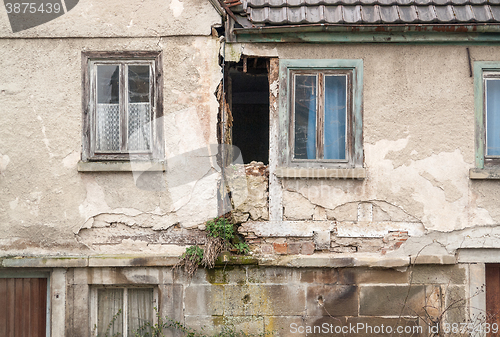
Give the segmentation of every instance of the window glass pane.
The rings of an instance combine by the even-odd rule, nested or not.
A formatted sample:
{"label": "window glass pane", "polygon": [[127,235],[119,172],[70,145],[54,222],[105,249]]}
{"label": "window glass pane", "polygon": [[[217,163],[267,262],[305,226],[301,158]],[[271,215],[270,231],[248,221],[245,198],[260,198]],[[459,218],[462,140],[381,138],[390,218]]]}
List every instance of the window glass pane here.
{"label": "window glass pane", "polygon": [[119,65],[97,65],[97,97],[98,103],[118,104],[119,100]]}
{"label": "window glass pane", "polygon": [[129,102],[133,103],[142,102],[149,103],[150,73],[150,69],[149,65],[128,65],[128,82],[129,98]]}
{"label": "window glass pane", "polygon": [[129,98],[128,115],[128,138],[129,150],[134,151],[148,151],[151,147],[151,115],[150,92],[150,69],[149,65],[130,65],[128,68],[128,92]]}
{"label": "window glass pane", "polygon": [[486,82],[486,155],[493,156],[500,156],[500,79],[488,79]]}
{"label": "window glass pane", "polygon": [[98,317],[97,332],[99,336],[115,336],[118,332],[121,336],[123,333],[123,289],[98,289]]}
{"label": "window glass pane", "polygon": [[325,95],[324,138],[324,159],[346,159],[346,86],[347,76],[325,76]]}
{"label": "window glass pane", "polygon": [[120,124],[119,101],[119,65],[97,65],[97,85],[96,89],[97,93],[96,122],[96,150],[101,152],[112,151],[120,151]]}
{"label": "window glass pane", "polygon": [[317,76],[313,75],[295,75],[295,83],[294,122],[295,128],[294,132],[295,140],[294,158],[299,159],[316,159],[316,80]]}
{"label": "window glass pane", "polygon": [[[128,325],[128,336],[134,336],[136,332],[142,336],[147,333],[151,334],[150,327],[153,323],[153,317],[154,313],[153,308],[153,289],[128,289],[128,317],[127,321]],[[149,325],[145,324],[149,322]]]}

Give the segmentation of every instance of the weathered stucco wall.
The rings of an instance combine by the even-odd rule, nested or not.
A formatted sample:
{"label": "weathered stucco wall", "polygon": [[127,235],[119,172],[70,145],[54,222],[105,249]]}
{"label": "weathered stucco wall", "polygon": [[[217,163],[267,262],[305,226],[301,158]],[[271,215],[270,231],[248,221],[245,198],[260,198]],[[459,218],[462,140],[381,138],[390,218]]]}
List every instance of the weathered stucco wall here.
{"label": "weathered stucco wall", "polygon": [[[132,1],[106,2],[81,1],[73,10],[52,22],[15,34],[11,34],[5,11],[0,11],[0,55],[2,67],[0,74],[0,236],[1,254],[27,254],[155,252],[179,255],[185,245],[204,240],[197,230],[188,235],[183,228],[197,226],[218,214],[216,192],[218,177],[216,166],[211,157],[196,158],[197,151],[209,153],[208,145],[217,143],[215,132],[217,120],[218,103],[214,94],[222,76],[218,63],[219,39],[211,35],[211,26],[220,22],[220,17],[207,1],[173,1],[139,3]],[[81,157],[82,141],[82,51],[144,51],[148,50],[162,51],[163,67],[163,118],[166,158],[174,158],[166,173],[108,172],[78,172],[77,165]],[[83,38],[53,38],[78,36]],[[186,160],[184,153],[192,154]]]}
{"label": "weathered stucco wall", "polygon": [[113,0],[105,1],[79,0],[78,4],[64,15],[42,25],[13,34],[11,28],[6,11],[0,11],[0,38],[63,37],[133,37],[209,35],[211,31],[211,25],[221,25],[220,17],[209,1],[189,0],[150,0],[146,2],[129,0]]}
{"label": "weathered stucco wall", "polygon": [[[361,180],[343,179],[281,179],[278,183],[283,211],[283,217],[271,225],[261,222],[248,222],[239,230],[244,234],[280,238],[276,248],[276,239],[265,239],[275,248],[261,247],[261,253],[283,253],[282,245],[292,243],[299,237],[309,240],[314,239],[316,250],[351,253],[356,252],[386,252],[401,247],[409,237],[418,237],[435,231],[444,233],[418,241],[408,240],[413,254],[438,236],[441,243],[450,246],[442,251],[453,254],[458,247],[450,243],[461,239],[465,228],[486,226],[482,232],[472,237],[467,247],[497,247],[499,242],[495,239],[485,244],[480,238],[490,230],[496,231],[499,222],[497,181],[469,180],[469,169],[474,168],[475,119],[473,78],[469,73],[469,62],[465,46],[372,44],[359,45],[299,44],[232,44],[227,47],[227,57],[236,62],[241,55],[271,57],[282,59],[363,59],[363,137],[364,165],[367,177]],[[473,46],[470,50],[472,62],[498,60],[497,47]],[[284,247],[285,254],[298,250]],[[273,189],[271,180],[269,188],[271,198]],[[271,87],[279,85],[276,81]]]}

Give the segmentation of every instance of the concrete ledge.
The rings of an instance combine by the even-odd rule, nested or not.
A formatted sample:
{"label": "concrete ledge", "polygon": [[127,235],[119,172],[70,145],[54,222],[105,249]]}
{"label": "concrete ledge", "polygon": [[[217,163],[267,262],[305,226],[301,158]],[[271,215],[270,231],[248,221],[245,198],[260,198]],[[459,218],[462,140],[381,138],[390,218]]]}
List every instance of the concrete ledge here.
{"label": "concrete ledge", "polygon": [[[419,256],[415,261],[415,257],[395,257],[377,254],[362,254],[358,253],[350,254],[319,253],[312,255],[284,255],[246,256],[222,254],[217,261],[217,265],[240,265],[279,266],[297,268],[307,267],[330,268],[357,267],[384,268],[395,268],[408,266],[412,263],[420,265],[451,265],[457,263],[454,255],[441,255]],[[176,265],[180,260],[178,256],[144,256],[136,255],[132,256],[120,255],[99,255],[101,256],[61,257],[0,257],[0,268],[62,268],[85,267],[169,267]],[[469,255],[460,254],[459,262],[477,262],[478,256],[482,256],[486,263],[500,260],[500,250],[490,249],[477,250],[470,250]]]}
{"label": "concrete ledge", "polygon": [[500,260],[500,249],[490,248],[470,248],[466,249],[459,249],[458,251],[457,258],[458,262],[463,263],[498,263]]}
{"label": "concrete ledge", "polygon": [[224,252],[219,256],[215,262],[216,265],[219,266],[228,264],[229,265],[255,265],[259,264],[259,260],[256,258],[251,256],[245,255],[232,255],[228,252]]}
{"label": "concrete ledge", "polygon": [[336,268],[351,267],[367,267],[390,268],[407,267],[410,263],[410,259],[405,257],[398,258],[398,257],[391,258],[379,255],[362,255],[354,256],[358,254],[318,254],[316,255],[305,255],[285,256],[262,258],[259,259],[259,265],[266,266],[306,267]]}
{"label": "concrete ledge", "polygon": [[457,263],[457,259],[456,259],[455,255],[420,255],[416,256],[411,256],[411,264],[431,264],[448,265],[452,265]]}
{"label": "concrete ledge", "polygon": [[496,168],[486,168],[480,169],[474,168],[476,169],[470,169],[469,172],[469,178],[473,180],[500,180],[500,169]]}
{"label": "concrete ledge", "polygon": [[72,257],[68,256],[54,257],[10,257],[0,258],[0,267],[5,268],[61,268],[84,267],[133,267],[156,266],[173,266],[180,261],[178,256],[137,256],[111,255],[109,256],[88,256]]}
{"label": "concrete ledge", "polygon": [[158,171],[160,172],[165,171],[165,164],[160,162],[140,161],[135,161],[130,162],[118,161],[88,162],[79,161],[77,167],[79,172],[127,172],[140,171],[138,172],[149,171],[151,172]]}
{"label": "concrete ledge", "polygon": [[10,267],[33,268],[57,268],[84,267],[88,266],[88,257],[68,257],[12,257],[4,258],[1,263],[1,266],[6,268]]}
{"label": "concrete ledge", "polygon": [[93,256],[89,257],[88,267],[133,267],[156,266],[173,266],[180,261],[179,257],[175,256],[117,256],[113,255],[111,256]]}
{"label": "concrete ledge", "polygon": [[275,172],[276,176],[281,178],[300,179],[366,179],[366,170],[363,168],[347,168],[343,169],[341,168],[337,169],[323,168],[312,168],[308,167],[300,168],[278,167]]}

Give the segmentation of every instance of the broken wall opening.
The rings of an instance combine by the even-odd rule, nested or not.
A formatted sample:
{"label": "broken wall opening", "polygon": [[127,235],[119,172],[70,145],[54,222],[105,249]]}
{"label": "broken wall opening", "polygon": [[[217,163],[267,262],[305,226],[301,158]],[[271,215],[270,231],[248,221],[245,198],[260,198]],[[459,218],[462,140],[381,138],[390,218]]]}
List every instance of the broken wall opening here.
{"label": "broken wall opening", "polygon": [[226,74],[228,80],[227,91],[227,96],[230,109],[232,116],[232,144],[240,149],[245,164],[249,163],[253,161],[261,162],[267,165],[269,161],[269,89],[268,72],[269,62],[267,58],[249,57],[243,57],[239,63],[229,63]]}

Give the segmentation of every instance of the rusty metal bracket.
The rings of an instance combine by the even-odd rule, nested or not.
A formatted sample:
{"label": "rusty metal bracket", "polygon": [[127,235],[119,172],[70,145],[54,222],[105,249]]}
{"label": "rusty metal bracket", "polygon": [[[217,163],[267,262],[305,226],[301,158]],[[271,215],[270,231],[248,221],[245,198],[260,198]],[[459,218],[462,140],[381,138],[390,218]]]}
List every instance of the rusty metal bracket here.
{"label": "rusty metal bracket", "polygon": [[236,17],[233,12],[232,12],[227,4],[223,0],[219,0],[219,2],[229,16],[236,22],[238,22]]}

